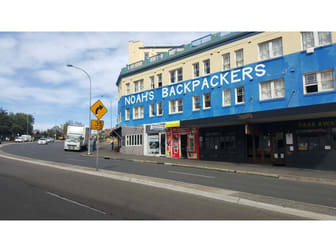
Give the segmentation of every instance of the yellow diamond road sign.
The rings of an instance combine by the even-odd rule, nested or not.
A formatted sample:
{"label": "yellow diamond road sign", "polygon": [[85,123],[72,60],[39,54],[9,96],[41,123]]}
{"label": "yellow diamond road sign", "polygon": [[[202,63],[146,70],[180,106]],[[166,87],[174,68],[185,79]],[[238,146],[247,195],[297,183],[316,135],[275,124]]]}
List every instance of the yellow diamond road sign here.
{"label": "yellow diamond road sign", "polygon": [[104,121],[102,120],[91,120],[91,129],[96,130],[102,130],[104,125]]}
{"label": "yellow diamond road sign", "polygon": [[95,115],[97,118],[98,119],[102,118],[107,112],[107,109],[106,108],[100,100],[97,100],[96,103],[91,106],[91,110]]}

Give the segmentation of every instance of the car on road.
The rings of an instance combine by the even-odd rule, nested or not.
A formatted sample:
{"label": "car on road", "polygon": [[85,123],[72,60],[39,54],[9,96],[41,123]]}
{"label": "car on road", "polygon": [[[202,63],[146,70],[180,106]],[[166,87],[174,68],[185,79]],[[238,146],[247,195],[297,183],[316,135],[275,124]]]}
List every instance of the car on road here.
{"label": "car on road", "polygon": [[25,142],[23,141],[25,140],[21,137],[16,137],[14,141],[14,142],[19,143]]}
{"label": "car on road", "polygon": [[41,138],[36,142],[39,144],[48,144],[48,142],[46,138]]}

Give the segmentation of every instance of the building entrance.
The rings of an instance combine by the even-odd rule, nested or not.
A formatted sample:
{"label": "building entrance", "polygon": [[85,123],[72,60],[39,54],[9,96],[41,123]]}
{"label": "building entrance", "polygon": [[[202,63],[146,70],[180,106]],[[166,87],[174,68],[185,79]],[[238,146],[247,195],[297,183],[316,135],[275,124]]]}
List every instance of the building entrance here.
{"label": "building entrance", "polygon": [[181,135],[181,157],[184,158],[188,158],[187,151],[187,135]]}
{"label": "building entrance", "polygon": [[160,138],[161,136],[161,143],[160,147],[161,151],[161,155],[165,155],[166,142],[165,137],[166,139],[166,135],[165,134],[161,134]]}

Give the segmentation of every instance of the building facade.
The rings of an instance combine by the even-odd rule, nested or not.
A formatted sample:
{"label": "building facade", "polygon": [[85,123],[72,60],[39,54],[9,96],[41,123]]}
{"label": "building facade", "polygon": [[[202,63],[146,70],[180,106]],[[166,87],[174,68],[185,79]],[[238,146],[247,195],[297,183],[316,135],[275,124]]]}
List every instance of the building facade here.
{"label": "building facade", "polygon": [[[136,62],[132,62],[122,69],[117,81],[118,91],[119,126],[124,130],[136,128],[142,135],[142,140],[137,142],[143,148],[135,153],[146,155],[162,155],[173,158],[183,158],[240,162],[269,163],[300,167],[310,167],[322,169],[336,169],[333,164],[336,158],[336,95],[335,91],[336,33],[332,32],[241,32],[225,34],[221,33],[212,34],[193,41],[189,44],[171,48],[164,52]],[[121,149],[126,152],[134,152],[127,143],[130,134],[125,132]]]}

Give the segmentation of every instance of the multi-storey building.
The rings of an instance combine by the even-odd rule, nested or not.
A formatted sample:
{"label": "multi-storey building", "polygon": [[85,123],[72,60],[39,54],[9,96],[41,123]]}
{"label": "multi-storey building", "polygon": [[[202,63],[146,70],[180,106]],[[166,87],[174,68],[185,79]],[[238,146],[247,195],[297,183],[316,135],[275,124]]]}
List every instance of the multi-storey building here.
{"label": "multi-storey building", "polygon": [[163,155],[173,158],[184,158],[262,163],[277,163],[285,165],[336,169],[336,115],[335,71],[336,59],[336,33],[330,32],[235,32],[211,34],[193,41],[189,44],[168,49],[152,56],[140,58],[143,44],[137,49],[134,43],[130,46],[130,62],[121,72],[117,81],[118,91],[119,126],[122,138],[121,151],[145,155]]}

